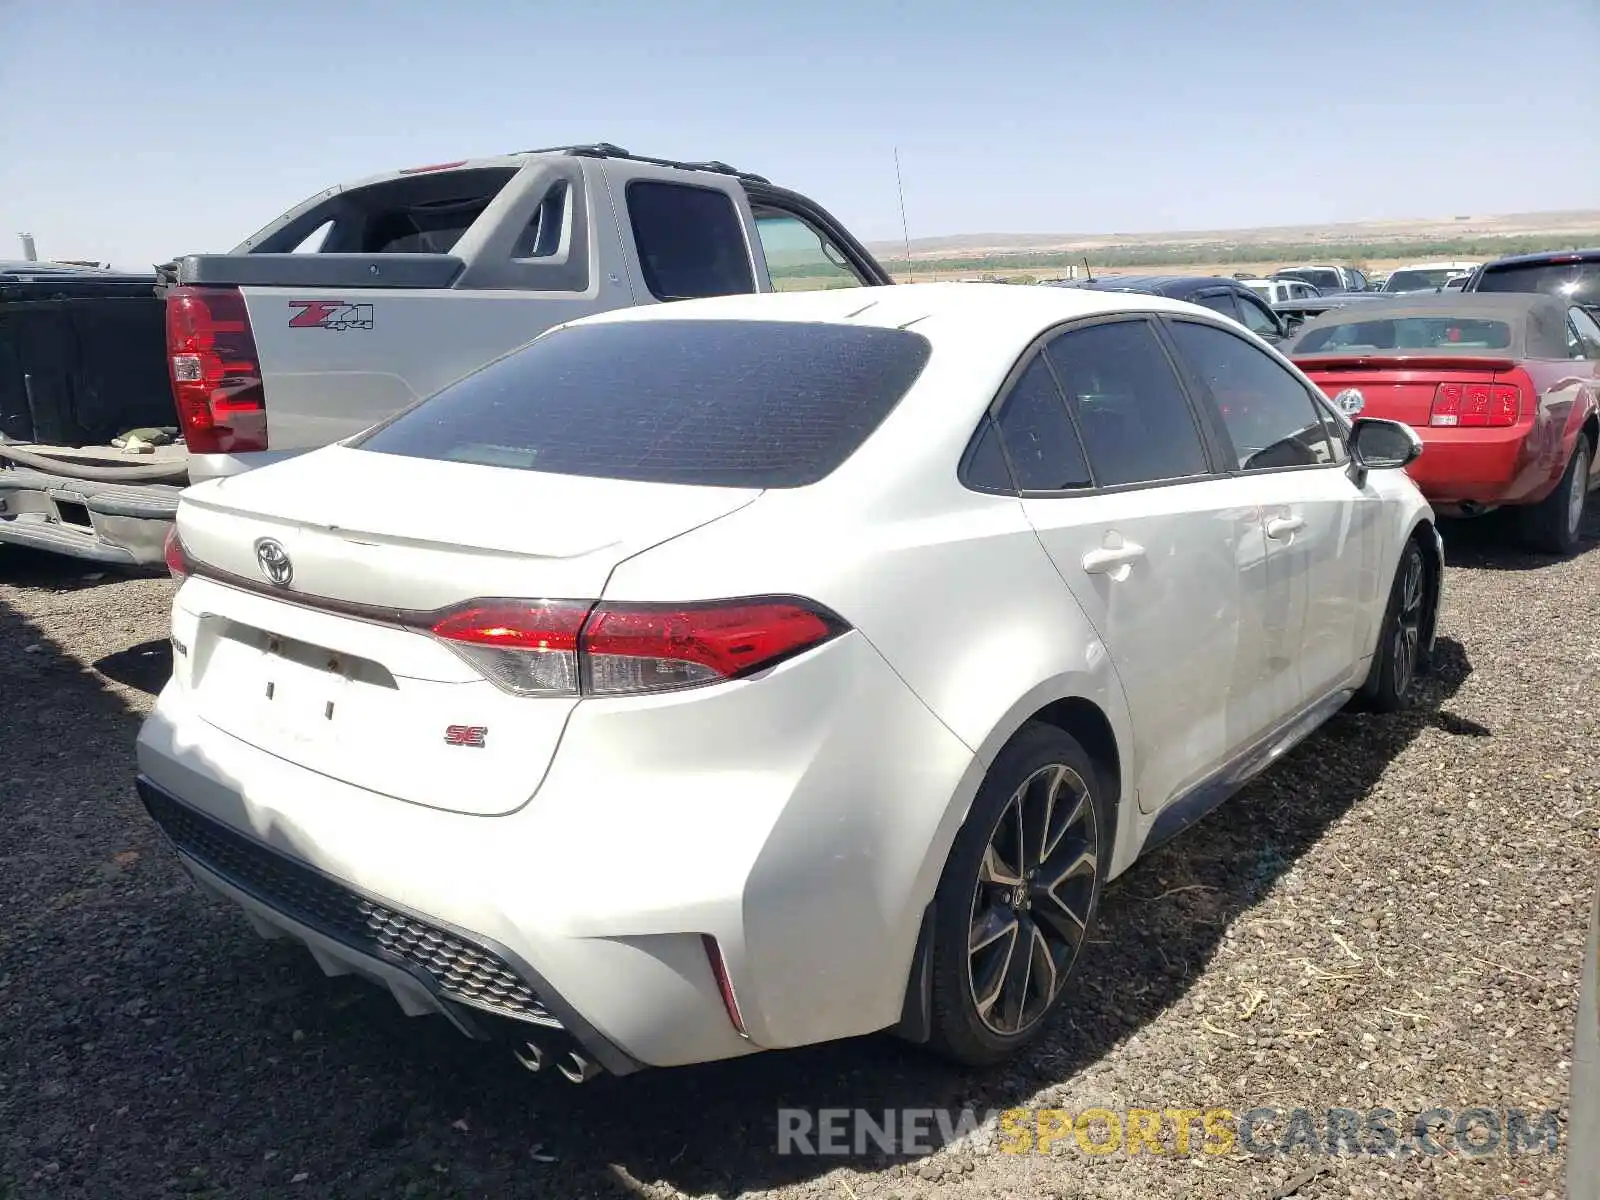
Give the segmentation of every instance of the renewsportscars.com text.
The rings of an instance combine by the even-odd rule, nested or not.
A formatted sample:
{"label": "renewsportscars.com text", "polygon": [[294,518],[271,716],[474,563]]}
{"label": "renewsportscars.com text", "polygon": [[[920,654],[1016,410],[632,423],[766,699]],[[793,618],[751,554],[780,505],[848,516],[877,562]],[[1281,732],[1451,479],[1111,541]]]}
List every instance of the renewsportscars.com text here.
{"label": "renewsportscars.com text", "polygon": [[926,1155],[956,1143],[975,1153],[1218,1156],[1241,1150],[1260,1157],[1298,1154],[1387,1157],[1556,1153],[1559,1143],[1559,1117],[1555,1110],[1436,1107],[1407,1113],[1384,1107],[1362,1109],[1257,1106],[1250,1109],[1165,1107],[977,1110],[973,1109],[779,1109],[776,1152],[783,1155],[846,1156],[877,1152],[898,1155]]}

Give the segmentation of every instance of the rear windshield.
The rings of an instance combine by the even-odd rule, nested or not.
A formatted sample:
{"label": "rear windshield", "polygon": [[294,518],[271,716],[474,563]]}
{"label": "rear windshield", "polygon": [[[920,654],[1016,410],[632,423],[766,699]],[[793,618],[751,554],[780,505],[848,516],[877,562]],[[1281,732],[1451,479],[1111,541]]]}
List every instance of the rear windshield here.
{"label": "rear windshield", "polygon": [[800,487],[813,483],[835,470],[875,430],[917,379],[932,349],[926,339],[912,331],[818,323],[689,319],[615,322],[558,330],[465,378],[351,443],[367,451],[552,473],[648,482],[754,488]]}
{"label": "rear windshield", "polygon": [[1591,262],[1511,265],[1486,269],[1478,283],[1477,291],[1492,292],[1544,293],[1557,296],[1582,305],[1600,305],[1600,262]]}
{"label": "rear windshield", "polygon": [[1387,318],[1332,324],[1306,331],[1294,346],[1294,353],[1315,353],[1332,351],[1453,350],[1474,351],[1510,348],[1512,332],[1509,324],[1503,321],[1425,316]]}
{"label": "rear windshield", "polygon": [[1324,291],[1337,291],[1342,287],[1338,273],[1330,269],[1288,269],[1278,273],[1280,277],[1297,279],[1315,286]]}
{"label": "rear windshield", "polygon": [[1435,290],[1444,287],[1447,281],[1464,273],[1453,269],[1399,270],[1389,276],[1382,290],[1392,293],[1410,291]]}

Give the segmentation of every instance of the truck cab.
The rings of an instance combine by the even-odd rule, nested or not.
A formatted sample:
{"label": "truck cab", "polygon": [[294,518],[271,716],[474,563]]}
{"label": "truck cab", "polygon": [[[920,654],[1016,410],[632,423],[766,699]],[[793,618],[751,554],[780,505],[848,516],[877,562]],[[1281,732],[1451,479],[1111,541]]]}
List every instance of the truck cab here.
{"label": "truck cab", "polygon": [[[880,264],[819,205],[723,163],[684,163],[634,156],[608,144],[540,151],[407,169],[313,196],[226,254],[186,256],[173,265],[166,295],[174,389],[194,481],[232,473],[352,436],[557,325],[598,311],[708,296],[816,287],[851,287],[891,282]],[[233,385],[222,386],[223,353]],[[206,343],[226,347],[208,358]]]}
{"label": "truck cab", "polygon": [[[0,539],[105,562],[157,567],[180,486],[251,469],[351,437],[559,325],[599,311],[716,295],[883,285],[893,281],[861,243],[813,200],[723,163],[658,160],[599,143],[418,166],[323,190],[277,218],[226,254],[194,254],[167,263],[119,309],[147,322],[149,335],[122,347],[116,378],[157,380],[161,412],[151,412],[150,389],[101,391],[96,437],[109,442],[113,430],[168,426],[177,443],[139,459],[111,446],[39,446],[18,430],[0,439]],[[36,398],[50,392],[50,377],[36,369],[12,389]],[[95,374],[93,362],[61,363],[63,394],[73,378]],[[16,324],[0,311],[0,338]],[[86,309],[90,298],[60,300]],[[0,377],[8,360],[0,343]]]}

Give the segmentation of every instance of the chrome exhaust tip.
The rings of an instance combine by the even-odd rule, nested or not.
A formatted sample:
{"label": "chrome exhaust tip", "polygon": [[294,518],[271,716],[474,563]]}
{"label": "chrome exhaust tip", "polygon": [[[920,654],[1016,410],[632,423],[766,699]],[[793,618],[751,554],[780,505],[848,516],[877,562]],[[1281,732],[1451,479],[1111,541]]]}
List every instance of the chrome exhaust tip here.
{"label": "chrome exhaust tip", "polygon": [[568,1049],[558,1054],[546,1050],[532,1040],[524,1040],[518,1045],[513,1047],[512,1053],[517,1062],[531,1073],[539,1073],[551,1065],[565,1079],[574,1084],[584,1083],[603,1073],[604,1069],[578,1050]]}
{"label": "chrome exhaust tip", "polygon": [[538,1073],[544,1065],[546,1060],[545,1052],[535,1043],[531,1041],[526,1041],[519,1047],[513,1048],[513,1055],[518,1063],[531,1073]]}
{"label": "chrome exhaust tip", "polygon": [[581,1084],[602,1073],[603,1067],[575,1051],[568,1051],[557,1064],[557,1068],[564,1078],[574,1084]]}

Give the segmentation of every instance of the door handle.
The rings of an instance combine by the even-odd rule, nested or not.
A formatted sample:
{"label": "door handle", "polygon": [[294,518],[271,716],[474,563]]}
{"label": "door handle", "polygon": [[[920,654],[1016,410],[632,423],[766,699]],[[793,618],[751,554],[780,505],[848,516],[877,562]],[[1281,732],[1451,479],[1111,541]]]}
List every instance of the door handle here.
{"label": "door handle", "polygon": [[1281,540],[1304,528],[1305,522],[1304,517],[1271,517],[1265,524],[1265,533],[1268,538],[1276,540]]}
{"label": "door handle", "polygon": [[1111,574],[1145,557],[1146,553],[1144,547],[1131,542],[1124,542],[1121,546],[1114,548],[1104,548],[1092,550],[1084,554],[1081,563],[1083,570],[1088,573]]}

